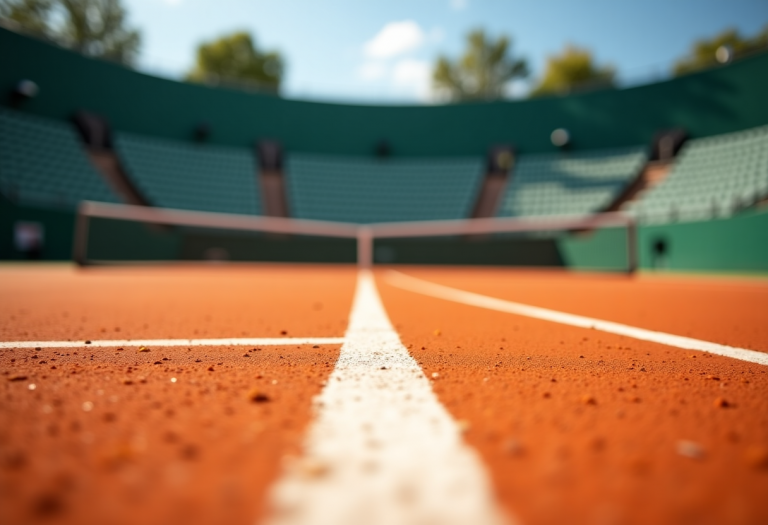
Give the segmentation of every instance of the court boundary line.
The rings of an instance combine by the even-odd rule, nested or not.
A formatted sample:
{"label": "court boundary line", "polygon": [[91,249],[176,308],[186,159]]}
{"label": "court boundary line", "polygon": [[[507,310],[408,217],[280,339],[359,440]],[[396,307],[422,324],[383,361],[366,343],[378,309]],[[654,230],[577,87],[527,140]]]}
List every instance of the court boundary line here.
{"label": "court boundary line", "polygon": [[762,365],[768,366],[768,353],[681,336],[588,317],[496,298],[435,283],[418,278],[390,269],[385,275],[385,281],[395,287],[420,294],[464,304],[562,324],[601,331],[688,350],[700,351]]}
{"label": "court boundary line", "polygon": [[152,347],[213,346],[261,346],[343,344],[345,337],[297,337],[295,338],[232,338],[210,339],[147,339],[125,340],[93,340],[89,342],[85,340],[77,341],[20,341],[0,342],[0,348],[64,348],[113,347],[132,347],[141,346]]}
{"label": "court boundary line", "polygon": [[420,523],[502,525],[509,523],[497,502],[485,467],[475,450],[465,443],[459,425],[438,398],[424,372],[400,339],[387,314],[370,271],[360,270],[344,343],[335,366],[324,387],[314,402],[315,415],[305,435],[302,457],[289,465],[272,487],[271,498],[274,513],[265,520],[266,525],[357,525],[363,523],[374,525]]}

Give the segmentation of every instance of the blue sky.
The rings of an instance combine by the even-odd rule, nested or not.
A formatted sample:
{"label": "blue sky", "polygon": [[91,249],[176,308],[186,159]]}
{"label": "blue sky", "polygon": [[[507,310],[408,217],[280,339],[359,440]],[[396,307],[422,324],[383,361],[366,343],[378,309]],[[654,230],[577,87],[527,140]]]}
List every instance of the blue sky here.
{"label": "blue sky", "polygon": [[667,74],[674,60],[687,52],[694,39],[711,36],[728,27],[738,28],[743,34],[753,35],[768,22],[768,0],[422,0],[124,0],[132,23],[142,31],[144,40],[139,69],[164,76],[179,77],[192,65],[197,44],[235,30],[250,30],[262,49],[279,50],[286,59],[287,69],[282,95],[292,98],[369,103],[416,103],[432,101],[429,85],[430,68],[439,54],[460,55],[466,33],[479,26],[494,36],[505,34],[513,39],[513,53],[526,58],[533,72],[531,80],[510,86],[511,95],[522,95],[543,71],[547,56],[558,52],[568,43],[590,48],[599,62],[615,65],[625,85],[647,81]]}

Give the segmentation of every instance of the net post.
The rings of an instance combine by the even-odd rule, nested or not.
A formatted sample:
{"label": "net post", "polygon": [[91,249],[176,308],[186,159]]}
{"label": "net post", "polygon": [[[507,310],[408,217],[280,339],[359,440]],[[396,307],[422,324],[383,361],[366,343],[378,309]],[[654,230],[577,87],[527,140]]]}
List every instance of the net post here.
{"label": "net post", "polygon": [[627,273],[631,275],[637,271],[638,267],[637,238],[637,226],[636,219],[632,216],[627,216],[627,221],[626,225],[627,233]]}
{"label": "net post", "polygon": [[88,202],[82,202],[78,207],[75,226],[73,249],[73,261],[80,266],[87,266],[87,250],[89,227]]}
{"label": "net post", "polygon": [[357,231],[357,264],[360,269],[368,269],[372,267],[373,263],[373,233],[370,227],[364,226],[360,226]]}

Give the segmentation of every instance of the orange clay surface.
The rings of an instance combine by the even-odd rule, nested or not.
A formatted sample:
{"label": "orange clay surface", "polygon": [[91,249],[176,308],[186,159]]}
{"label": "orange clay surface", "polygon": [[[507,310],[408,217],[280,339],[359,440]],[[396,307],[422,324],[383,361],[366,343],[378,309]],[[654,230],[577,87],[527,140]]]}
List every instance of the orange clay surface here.
{"label": "orange clay surface", "polygon": [[631,325],[759,351],[768,352],[768,279],[697,276],[657,276],[645,274],[635,277],[608,274],[570,273],[555,271],[510,270],[494,268],[482,269],[462,268],[458,269],[405,267],[397,270],[432,282],[502,299]]}
{"label": "orange clay surface", "polygon": [[[441,401],[467,429],[466,438],[486,462],[501,503],[524,524],[768,523],[768,374],[763,366],[453,303],[394,288],[386,283],[384,270],[377,272],[377,283],[390,319],[429,377]],[[339,346],[189,347],[138,349],[88,348],[0,351],[0,523],[202,523],[254,524],[263,513],[268,488],[278,475],[284,459],[299,453],[302,436],[311,417],[311,398],[320,391],[337,358]],[[0,340],[343,336],[357,276],[354,267],[259,266],[237,267],[100,269],[80,271],[68,266],[0,266]],[[768,287],[764,281],[683,277],[629,278],[498,269],[404,268],[409,275],[492,296],[768,352]]]}
{"label": "orange clay surface", "polygon": [[[165,524],[253,524],[262,513],[268,486],[280,472],[282,458],[299,453],[303,431],[311,417],[311,398],[320,391],[338,356],[339,345],[302,346],[150,348],[149,353],[133,348],[83,348],[0,351],[0,523]],[[350,268],[323,268],[321,275],[308,268],[102,269],[79,271],[67,266],[7,267],[0,269],[2,340],[225,337],[336,336],[344,333],[355,283],[355,271]]]}
{"label": "orange clay surface", "polygon": [[264,266],[255,271],[253,267],[161,268],[99,268],[83,270],[63,265],[28,267],[13,265],[0,269],[0,340],[62,340],[170,338],[289,337],[335,337],[344,335],[357,276],[353,268],[333,267],[322,268]]}
{"label": "orange clay surface", "polygon": [[[404,341],[427,375],[439,374],[432,385],[451,414],[467,426],[466,440],[480,452],[490,470],[499,498],[506,508],[525,524],[680,524],[768,524],[768,375],[764,366],[498,312],[427,297],[387,285],[384,270],[377,279],[384,304]],[[464,289],[539,305],[754,348],[766,349],[768,287],[762,283],[683,279],[638,279],[496,270],[431,269],[402,269],[407,274]]]}

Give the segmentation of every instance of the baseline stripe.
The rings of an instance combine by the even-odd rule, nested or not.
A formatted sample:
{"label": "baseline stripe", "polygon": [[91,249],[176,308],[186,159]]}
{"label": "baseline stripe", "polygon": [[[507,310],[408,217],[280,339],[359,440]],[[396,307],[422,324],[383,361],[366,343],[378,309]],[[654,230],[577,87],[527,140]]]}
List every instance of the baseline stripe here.
{"label": "baseline stripe", "polygon": [[121,347],[126,346],[130,347],[143,346],[167,347],[186,346],[252,346],[299,345],[342,344],[346,340],[342,337],[332,337],[328,338],[236,338],[214,339],[157,339],[135,340],[94,340],[89,343],[82,341],[22,341],[0,342],[0,348],[71,348],[94,347]]}
{"label": "baseline stripe", "polygon": [[433,283],[391,270],[385,276],[386,281],[393,286],[406,290],[438,298],[465,304],[583,328],[588,328],[685,349],[701,351],[768,366],[768,354],[762,352],[685,337],[577,315],[495,298]]}
{"label": "baseline stripe", "polygon": [[302,459],[288,465],[271,492],[274,513],[266,522],[271,525],[413,525],[430,524],[453,525],[498,525],[506,522],[496,505],[486,473],[476,453],[464,444],[459,427],[436,397],[427,378],[401,342],[381,304],[371,272],[360,271],[349,325],[337,364],[321,394],[315,400],[316,416],[308,431]]}

